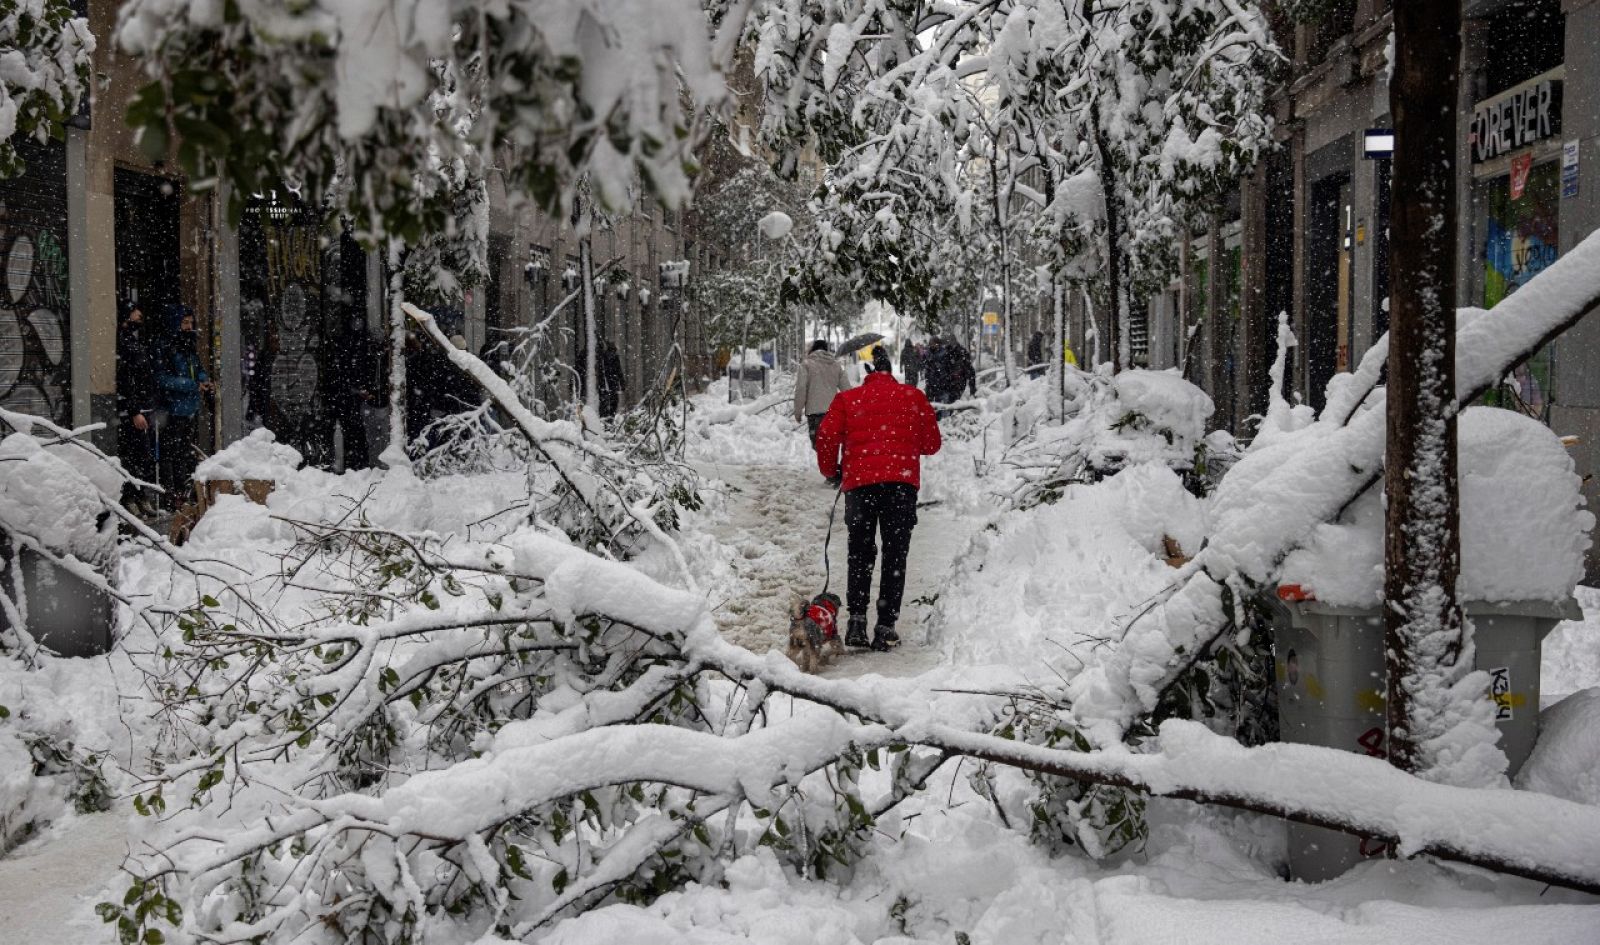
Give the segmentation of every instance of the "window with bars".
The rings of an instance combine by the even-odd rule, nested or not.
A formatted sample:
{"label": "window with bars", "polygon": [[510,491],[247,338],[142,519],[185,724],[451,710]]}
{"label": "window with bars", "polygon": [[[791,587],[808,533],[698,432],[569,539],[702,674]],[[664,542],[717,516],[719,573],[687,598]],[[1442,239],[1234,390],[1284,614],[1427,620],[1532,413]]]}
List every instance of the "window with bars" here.
{"label": "window with bars", "polygon": [[1150,320],[1149,305],[1132,305],[1128,327],[1130,358],[1130,367],[1148,368],[1150,364]]}

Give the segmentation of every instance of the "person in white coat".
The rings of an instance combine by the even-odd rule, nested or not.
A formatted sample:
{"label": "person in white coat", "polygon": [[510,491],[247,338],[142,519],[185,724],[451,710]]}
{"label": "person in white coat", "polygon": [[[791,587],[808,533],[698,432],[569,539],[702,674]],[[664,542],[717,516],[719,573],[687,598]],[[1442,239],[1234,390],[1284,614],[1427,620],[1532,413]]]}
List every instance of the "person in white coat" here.
{"label": "person in white coat", "polygon": [[801,362],[797,371],[793,408],[793,415],[797,422],[804,418],[807,422],[811,444],[815,447],[819,425],[837,393],[851,388],[843,369],[832,354],[826,341],[819,339],[813,342],[809,352]]}

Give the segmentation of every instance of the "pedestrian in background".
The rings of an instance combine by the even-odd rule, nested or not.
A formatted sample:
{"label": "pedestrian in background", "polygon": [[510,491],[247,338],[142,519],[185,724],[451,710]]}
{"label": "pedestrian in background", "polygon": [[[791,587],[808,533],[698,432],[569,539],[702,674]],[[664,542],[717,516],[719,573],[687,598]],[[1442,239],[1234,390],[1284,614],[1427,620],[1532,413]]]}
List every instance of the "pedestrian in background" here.
{"label": "pedestrian in background", "polygon": [[334,423],[341,429],[343,436],[343,465],[346,470],[367,468],[370,464],[370,452],[367,439],[365,409],[378,403],[382,396],[378,383],[382,355],[378,343],[371,335],[361,314],[351,310],[346,319],[345,330],[330,359],[332,389],[330,390]]}
{"label": "pedestrian in background", "polygon": [[598,366],[598,391],[600,414],[604,419],[614,416],[620,411],[624,390],[624,374],[618,350],[610,340],[604,340],[601,345]]}
{"label": "pedestrian in background", "polygon": [[1043,331],[1034,331],[1027,346],[1027,373],[1032,378],[1042,377],[1047,368],[1045,350],[1045,337]]}
{"label": "pedestrian in background", "polygon": [[202,364],[198,351],[199,342],[193,313],[187,306],[175,304],[168,307],[167,318],[172,330],[169,350],[164,354],[159,381],[168,416],[159,433],[159,448],[161,483],[166,492],[169,505],[175,509],[182,506],[192,491],[193,472],[198,463],[198,430],[205,396],[215,389]]}
{"label": "pedestrian in background", "polygon": [[796,373],[796,384],[793,402],[793,415],[796,422],[806,419],[811,444],[815,449],[819,426],[837,394],[850,389],[849,381],[825,340],[819,339],[813,341],[809,352],[801,362]]}
{"label": "pedestrian in background", "polygon": [[901,366],[905,384],[914,387],[919,386],[922,363],[922,356],[919,347],[908,337],[905,341],[900,352]]}
{"label": "pedestrian in background", "polygon": [[[118,457],[129,474],[147,483],[157,484],[155,411],[162,403],[158,381],[158,360],[154,339],[145,323],[142,309],[136,304],[130,304],[118,328],[117,343],[116,392],[118,419]],[[130,483],[123,487],[122,503],[137,514],[150,517],[156,513],[155,502]]]}

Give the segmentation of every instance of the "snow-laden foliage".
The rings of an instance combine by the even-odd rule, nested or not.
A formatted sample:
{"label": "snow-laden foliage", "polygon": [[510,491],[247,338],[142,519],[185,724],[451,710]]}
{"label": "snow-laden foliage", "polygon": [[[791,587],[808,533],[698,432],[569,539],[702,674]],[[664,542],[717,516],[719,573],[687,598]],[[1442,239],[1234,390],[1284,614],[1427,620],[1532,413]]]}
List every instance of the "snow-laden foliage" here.
{"label": "snow-laden foliage", "polygon": [[[374,528],[359,501],[333,522],[290,521],[300,540],[287,552],[280,577],[247,591],[241,586],[204,592],[178,622],[179,637],[148,667],[165,714],[186,747],[136,799],[137,809],[163,821],[156,838],[164,849],[121,904],[106,904],[101,913],[132,935],[177,923],[200,940],[431,942],[490,931],[517,936],[608,896],[644,900],[692,879],[711,881],[727,858],[764,845],[807,876],[847,869],[874,815],[856,784],[865,770],[891,769],[907,791],[936,766],[879,727],[859,728],[840,714],[769,709],[768,688],[750,678],[766,662],[721,644],[696,594],[664,588],[630,566],[592,556],[544,527],[512,516],[485,527],[479,540],[441,539]],[[246,596],[320,589],[323,604],[290,623],[261,611]],[[808,683],[791,669],[778,675],[804,688]]]}
{"label": "snow-laden foliage", "polygon": [[[430,435],[438,441],[423,466],[436,474],[513,467],[526,471],[527,497],[519,517],[561,531],[584,547],[629,558],[651,543],[676,552],[666,533],[676,529],[679,508],[699,508],[696,477],[673,451],[678,439],[661,401],[645,403],[631,423],[623,422],[595,430],[570,420],[543,418],[536,377],[518,373],[508,382],[480,359],[451,345],[430,315],[405,302],[404,310],[433,344],[449,359],[448,369],[463,372],[485,395],[483,405],[437,424]],[[537,359],[542,335],[533,332],[523,357]]]}
{"label": "snow-laden foliage", "polygon": [[[76,432],[27,415],[0,410],[0,430],[11,431],[0,440],[0,854],[27,837],[32,830],[70,810],[102,810],[110,805],[110,793],[101,770],[102,754],[80,747],[74,718],[58,704],[51,684],[59,658],[38,640],[39,611],[83,599],[119,596],[111,581],[116,568],[117,527],[125,522],[140,544],[161,545],[162,541],[119,507],[120,489],[129,479],[117,464]],[[90,603],[79,612],[82,619],[93,621],[98,608]],[[30,595],[59,594],[58,600],[31,599]],[[109,607],[98,615],[110,622]]]}
{"label": "snow-laden foliage", "polygon": [[87,90],[95,42],[85,19],[73,15],[73,6],[64,0],[0,0],[0,181],[24,170],[12,140],[15,134],[41,142],[62,133],[63,122],[76,111]]}
{"label": "snow-laden foliage", "polygon": [[[1385,424],[1383,388],[1378,384],[1387,353],[1387,340],[1380,340],[1352,373],[1335,376],[1329,383],[1327,405],[1312,424],[1279,404],[1270,436],[1262,438],[1222,480],[1212,501],[1212,527],[1205,547],[1180,569],[1170,587],[1121,629],[1121,645],[1104,651],[1072,679],[1065,692],[1077,725],[1096,744],[1117,743],[1164,700],[1179,681],[1215,643],[1240,630],[1237,606],[1274,587],[1287,556],[1377,484],[1382,468]],[[1590,237],[1523,290],[1499,304],[1491,315],[1472,308],[1458,311],[1456,407],[1496,385],[1518,364],[1600,300],[1600,278],[1594,266],[1600,255],[1600,237]],[[1439,776],[1483,783],[1483,753],[1472,749],[1490,736],[1475,710],[1457,715],[1458,726],[1440,737],[1441,758],[1464,763],[1458,772],[1443,764]],[[1451,701],[1483,691],[1480,685],[1451,680]]]}
{"label": "snow-laden foliage", "polygon": [[797,321],[843,327],[862,302],[831,269],[820,274],[819,290],[802,298],[794,290],[794,280],[818,231],[812,200],[814,170],[807,166],[791,179],[779,176],[765,161],[739,153],[729,135],[718,132],[703,150],[706,165],[716,170],[696,193],[692,224],[700,238],[721,249],[729,263],[700,275],[695,290],[709,346],[742,350],[792,330]]}
{"label": "snow-laden foliage", "polygon": [[[1112,828],[1104,837],[1074,832],[1075,841],[1109,853],[1146,791],[1210,800],[1403,838],[1403,849],[1515,864],[1536,847],[1542,874],[1573,882],[1600,881],[1592,838],[1600,820],[1574,803],[1423,783],[1374,759],[1297,745],[1250,750],[1188,722],[1167,721],[1140,753],[1033,745],[1009,735],[1003,697],[809,677],[775,654],[761,658],[721,640],[699,594],[666,588],[627,563],[604,560],[541,528],[511,521],[447,539],[375,526],[364,516],[405,514],[399,506],[299,499],[315,520],[237,508],[217,528],[293,530],[278,574],[228,586],[201,583],[170,647],[149,661],[178,745],[135,803],[150,819],[132,886],[100,912],[131,940],[178,929],[185,941],[422,942],[531,938],[559,917],[608,901],[648,900],[691,879],[715,886],[729,861],[763,846],[801,877],[849,876],[871,828],[953,755],[1076,781],[1074,803]],[[253,598],[288,596],[297,606],[263,615]],[[291,504],[323,481],[310,471],[305,484],[285,483]],[[388,499],[421,495],[391,472]],[[1508,828],[1483,832],[1485,816]]]}
{"label": "snow-laden foliage", "polygon": [[117,42],[145,62],[153,81],[138,94],[129,117],[155,152],[178,140],[178,160],[194,180],[228,180],[237,201],[289,179],[309,200],[333,206],[365,234],[415,239],[445,229],[452,197],[448,187],[427,185],[430,162],[450,164],[467,152],[508,154],[502,166],[510,188],[551,209],[567,207],[577,180],[591,179],[602,204],[623,207],[638,176],[669,204],[682,201],[688,193],[695,115],[724,95],[707,18],[694,0],[529,0],[487,5],[428,0],[401,8],[376,0],[219,4],[203,0],[140,0],[122,7]]}
{"label": "snow-laden foliage", "polygon": [[[802,233],[811,225],[805,210],[805,196],[800,185],[780,179],[764,164],[726,154],[723,159],[740,165],[710,189],[698,193],[695,220],[702,237],[721,247],[732,259],[731,264],[704,273],[696,282],[696,296],[703,313],[707,345],[714,348],[726,346],[738,350],[774,337],[792,325],[796,313],[780,304],[784,275],[793,263],[797,241],[794,226],[798,219]],[[791,226],[768,237],[763,222],[774,213],[789,221]]]}
{"label": "snow-laden foliage", "polygon": [[462,305],[465,289],[483,284],[488,278],[489,207],[487,190],[477,153],[469,153],[446,163],[436,159],[430,160],[424,179],[437,181],[445,207],[444,225],[440,231],[429,233],[403,249],[402,286],[405,298],[423,305]]}
{"label": "snow-laden foliage", "polygon": [[[1026,239],[1057,280],[1112,286],[1107,298],[1124,321],[1135,292],[1164,278],[1175,260],[1175,241],[1270,143],[1271,124],[1264,108],[1270,73],[1280,57],[1257,6],[1223,0],[1129,4],[1088,1],[966,5],[878,2],[847,5],[826,0],[781,0],[758,10],[756,68],[769,91],[762,131],[777,148],[797,149],[815,135],[831,167],[820,258],[849,272],[863,290],[915,311],[943,305],[944,277],[975,229],[990,232],[989,251],[971,262],[1001,278],[1013,243]],[[976,184],[987,177],[990,192],[975,201]]]}

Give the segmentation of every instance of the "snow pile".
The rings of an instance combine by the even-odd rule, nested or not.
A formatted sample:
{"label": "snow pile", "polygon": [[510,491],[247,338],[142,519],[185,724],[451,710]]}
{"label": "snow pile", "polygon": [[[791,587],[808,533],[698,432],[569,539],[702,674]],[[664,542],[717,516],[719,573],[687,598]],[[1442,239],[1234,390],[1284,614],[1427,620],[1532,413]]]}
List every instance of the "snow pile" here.
{"label": "snow pile", "polygon": [[1600,806],[1600,686],[1574,693],[1541,713],[1539,719],[1539,737],[1532,754],[1517,775],[1517,788],[1548,794],[1584,804]]}
{"label": "snow pile", "polygon": [[984,812],[988,805],[956,778],[956,808],[937,815],[894,819],[870,860],[873,866],[842,887],[798,880],[764,850],[729,865],[723,886],[697,883],[646,906],[614,905],[557,926],[546,945],[944,945],[965,940],[975,945],[1150,945],[1180,941],[1186,945],[1280,945],[1285,942],[1406,945],[1514,940],[1521,945],[1564,945],[1585,940],[1596,920],[1596,906],[1541,903],[1539,886],[1473,874],[1471,883],[1440,867],[1418,862],[1373,861],[1335,882],[1314,885],[1282,883],[1259,849],[1244,850],[1234,832],[1248,834],[1252,824],[1208,816],[1190,805],[1173,805],[1145,863],[1103,873],[1072,857],[1050,860]]}
{"label": "snow pile", "polygon": [[1172,444],[1179,449],[1187,447],[1191,450],[1205,435],[1207,421],[1214,411],[1214,403],[1203,390],[1184,379],[1176,369],[1166,371],[1126,370],[1115,376],[1114,381],[1118,400],[1126,412],[1140,416],[1157,432],[1170,437]]}
{"label": "snow pile", "polygon": [[1600,589],[1579,586],[1574,593],[1584,612],[1584,619],[1560,623],[1545,639],[1542,646],[1541,697],[1543,705],[1548,706],[1577,691],[1600,683]]}
{"label": "snow pile", "polygon": [[[62,660],[40,651],[26,664],[0,649],[0,856],[41,828],[76,811],[98,810],[108,806],[111,794],[102,777],[115,772],[101,767],[98,758],[130,730],[125,727],[107,660]],[[132,726],[144,728],[147,720],[132,719]]]}
{"label": "snow pile", "polygon": [[0,532],[23,536],[58,554],[74,557],[100,571],[108,567],[114,549],[116,524],[106,515],[105,501],[115,501],[122,481],[117,471],[81,449],[66,443],[47,447],[27,433],[17,431],[0,441]]}
{"label": "snow pile", "polygon": [[[1558,438],[1544,425],[1512,411],[1477,406],[1463,411],[1459,421],[1462,560],[1459,588],[1463,601],[1566,601],[1584,574],[1584,557],[1595,516],[1586,510],[1572,460]],[[1376,487],[1363,495],[1339,521],[1317,525],[1306,544],[1286,557],[1280,582],[1301,585],[1321,601],[1344,606],[1372,606],[1382,599],[1384,534],[1382,494]]]}
{"label": "snow pile", "polygon": [[787,376],[774,375],[769,378],[769,394],[741,405],[728,402],[728,383],[725,377],[713,382],[703,393],[692,398],[688,450],[690,461],[709,464],[780,464],[816,469],[816,462],[804,422],[797,423],[790,417],[794,386]]}
{"label": "snow pile", "polygon": [[753,369],[771,369],[762,352],[755,348],[745,348],[742,353],[734,352],[728,363],[728,367],[735,370],[740,369],[747,365]]}
{"label": "snow pile", "polygon": [[1200,501],[1186,491],[1178,476],[1164,465],[1142,464],[1126,469],[1099,483],[1069,486],[1055,504],[1003,514],[991,530],[980,534],[941,593],[935,621],[949,661],[956,665],[999,663],[1035,667],[1046,664],[1069,675],[1117,620],[1130,616],[1145,601],[1172,582],[1175,572],[1163,562],[1165,537],[1175,539],[1182,549],[1197,549],[1206,532],[1206,516]]}
{"label": "snow pile", "polygon": [[258,428],[246,436],[201,462],[197,467],[193,478],[197,481],[240,481],[250,479],[277,481],[286,480],[303,465],[303,457],[297,450],[285,444],[277,444],[275,435],[267,428]]}

